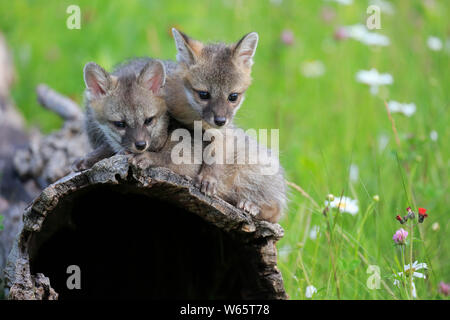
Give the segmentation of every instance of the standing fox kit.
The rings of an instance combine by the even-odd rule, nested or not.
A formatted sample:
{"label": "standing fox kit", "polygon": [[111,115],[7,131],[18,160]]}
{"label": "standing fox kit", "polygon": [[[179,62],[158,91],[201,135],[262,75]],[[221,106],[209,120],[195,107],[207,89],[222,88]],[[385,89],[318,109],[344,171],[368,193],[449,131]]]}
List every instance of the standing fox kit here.
{"label": "standing fox kit", "polygon": [[[202,121],[203,129],[215,128],[220,130],[225,137],[225,128],[233,128],[233,120],[234,116],[244,100],[244,94],[251,82],[251,68],[258,41],[257,32],[249,33],[236,43],[231,45],[221,43],[211,44],[204,44],[173,28],[172,30],[177,50],[177,56],[178,66],[168,62],[168,76],[166,88],[166,101],[169,112],[176,120],[188,127],[193,127],[195,121]],[[203,164],[196,179],[196,184],[205,194],[212,195],[216,193],[217,182],[223,173],[223,166],[218,164]]]}
{"label": "standing fox kit", "polygon": [[[234,127],[233,118],[243,102],[245,93],[251,82],[251,68],[258,41],[258,34],[254,32],[246,35],[236,43],[228,45],[222,43],[204,44],[173,28],[172,30],[177,50],[177,64],[166,60],[167,76],[165,88],[165,98],[168,110],[172,117],[185,126],[192,129],[195,121],[201,121],[204,129],[217,128],[223,137],[222,142],[238,137],[245,141],[244,145],[237,145],[237,149],[223,148],[225,158],[237,158],[239,153],[246,155],[248,161],[249,147],[249,143],[252,139]],[[207,195],[215,194],[241,209],[268,221],[276,222],[286,207],[286,188],[283,171],[276,157],[262,146],[258,146],[265,151],[278,166],[279,170],[274,175],[265,175],[263,163],[228,164],[208,163],[203,162],[201,166],[191,166],[176,165],[169,161],[169,150],[172,150],[173,142],[168,142],[160,153],[146,153],[154,165],[164,164],[177,173],[188,175],[194,178],[197,186]],[[219,144],[213,140],[210,144],[216,144],[212,149],[218,150]]]}
{"label": "standing fox kit", "polygon": [[120,66],[111,75],[93,61],[85,65],[84,72],[84,78],[86,85],[86,127],[90,143],[94,150],[84,158],[76,161],[74,166],[77,171],[87,169],[100,160],[118,153],[128,153],[139,154],[148,150],[155,151],[161,148],[167,138],[167,129],[169,122],[162,90],[165,80],[165,67],[159,60],[143,59],[136,59]]}

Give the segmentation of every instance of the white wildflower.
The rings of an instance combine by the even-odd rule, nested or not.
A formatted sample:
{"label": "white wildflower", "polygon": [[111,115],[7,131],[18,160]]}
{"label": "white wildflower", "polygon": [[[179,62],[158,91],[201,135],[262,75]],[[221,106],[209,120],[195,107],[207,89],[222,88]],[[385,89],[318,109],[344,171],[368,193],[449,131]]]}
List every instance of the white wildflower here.
{"label": "white wildflower", "polygon": [[[418,263],[418,261],[415,261],[412,265],[412,275],[413,279],[416,278],[421,278],[426,279],[426,278],[425,274],[415,271],[418,270],[423,269],[427,269],[427,264],[425,263]],[[406,276],[410,275],[411,264],[407,264],[409,265],[404,265],[404,271]],[[400,282],[399,283],[398,277],[403,277],[403,272],[400,272],[396,274],[397,279],[394,280],[394,285],[398,286]]]}
{"label": "white wildflower", "polygon": [[301,73],[306,77],[310,78],[314,78],[322,76],[325,72],[325,66],[322,61],[315,60],[313,61],[306,61],[302,63],[301,68]]}
{"label": "white wildflower", "polygon": [[[422,269],[427,269],[427,264],[425,263],[418,263],[418,261],[415,261],[412,265],[412,267],[411,268],[411,264],[409,264],[404,266],[404,271],[406,272],[410,270],[412,268],[413,273],[413,276],[419,278],[426,278],[424,274],[417,272],[414,271]],[[409,275],[409,272],[408,273]]]}
{"label": "white wildflower", "polygon": [[434,130],[433,129],[430,133],[430,139],[433,141],[437,141],[438,137],[438,133]]}
{"label": "white wildflower", "polygon": [[312,240],[316,240],[320,230],[320,227],[317,225],[313,225],[315,226],[312,226],[309,232],[309,238]]}
{"label": "white wildflower", "polygon": [[389,111],[392,113],[402,113],[408,117],[412,116],[416,111],[416,105],[413,103],[402,103],[395,101],[389,101],[388,104]]}
{"label": "white wildflower", "polygon": [[434,51],[439,51],[443,48],[443,44],[440,38],[432,36],[429,36],[427,40],[427,44],[430,49]]}
{"label": "white wildflower", "polygon": [[374,32],[369,31],[365,25],[361,24],[355,24],[357,25],[346,26],[342,28],[342,31],[349,37],[367,45],[372,46],[370,45],[387,46],[391,43],[387,36]]}
{"label": "white wildflower", "polygon": [[318,291],[317,290],[313,285],[311,285],[307,287],[306,290],[305,294],[306,298],[312,298],[313,294],[314,294]]}
{"label": "white wildflower", "polygon": [[351,164],[350,166],[349,173],[349,177],[350,181],[355,182],[358,180],[359,176],[359,169],[357,165],[355,164]]}
{"label": "white wildflower", "polygon": [[358,205],[358,201],[345,196],[341,198],[336,198],[332,201],[325,201],[325,205],[329,206],[332,208],[339,208],[339,211],[348,213],[352,215],[356,215],[358,213],[359,209]]}
{"label": "white wildflower", "polygon": [[356,80],[359,82],[366,84],[370,86],[370,90],[373,95],[377,94],[379,86],[385,85],[389,85],[393,83],[393,76],[387,73],[381,74],[374,68],[373,69],[366,71],[368,70],[360,70],[356,75]]}

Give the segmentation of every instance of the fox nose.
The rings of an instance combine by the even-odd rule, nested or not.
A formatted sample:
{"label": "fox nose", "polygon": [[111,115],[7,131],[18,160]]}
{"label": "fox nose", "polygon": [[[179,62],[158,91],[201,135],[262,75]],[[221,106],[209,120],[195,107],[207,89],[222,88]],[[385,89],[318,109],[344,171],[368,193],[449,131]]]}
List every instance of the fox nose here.
{"label": "fox nose", "polygon": [[214,117],[214,121],[216,125],[221,126],[223,126],[226,122],[226,118],[224,117]]}
{"label": "fox nose", "polygon": [[147,145],[146,141],[139,141],[135,142],[135,145],[136,149],[141,151],[145,149]]}

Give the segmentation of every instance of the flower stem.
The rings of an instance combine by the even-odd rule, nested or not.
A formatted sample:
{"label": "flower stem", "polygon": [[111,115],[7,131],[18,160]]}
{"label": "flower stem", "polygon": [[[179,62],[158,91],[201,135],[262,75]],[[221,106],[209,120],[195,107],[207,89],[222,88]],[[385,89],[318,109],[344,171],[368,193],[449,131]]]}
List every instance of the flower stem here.
{"label": "flower stem", "polygon": [[411,221],[410,224],[410,257],[409,280],[409,290],[411,297],[412,300],[413,298],[413,289],[412,285],[413,281],[413,241],[413,221]]}
{"label": "flower stem", "polygon": [[[327,223],[327,227],[328,229],[325,234],[327,238],[331,261],[333,271],[333,275],[335,282],[337,297],[338,301],[339,300],[341,299],[340,294],[340,286],[339,279],[337,275],[337,270],[335,258],[333,252],[335,248],[333,233],[334,227],[333,229],[329,221],[330,217],[328,216],[325,217]],[[339,215],[339,211],[338,209],[338,213]]]}
{"label": "flower stem", "polygon": [[[372,202],[367,208],[364,214],[358,230],[357,233],[356,242],[359,243],[360,243],[360,241],[362,230],[367,219],[370,215],[370,214],[376,203],[374,202]],[[355,249],[355,258],[357,258],[358,252],[358,246],[356,246]]]}
{"label": "flower stem", "polygon": [[404,269],[405,264],[406,266],[405,253],[405,249],[406,245],[401,245],[401,254],[403,267],[402,274],[402,279],[401,283],[405,290],[407,294],[407,299],[410,300],[408,291],[406,288],[406,273]]}
{"label": "flower stem", "polygon": [[309,287],[310,286],[312,285],[308,276],[307,271],[304,265],[302,257],[302,250],[299,250],[299,253],[297,259],[297,264],[300,264],[301,269],[302,268],[305,278],[306,281]]}

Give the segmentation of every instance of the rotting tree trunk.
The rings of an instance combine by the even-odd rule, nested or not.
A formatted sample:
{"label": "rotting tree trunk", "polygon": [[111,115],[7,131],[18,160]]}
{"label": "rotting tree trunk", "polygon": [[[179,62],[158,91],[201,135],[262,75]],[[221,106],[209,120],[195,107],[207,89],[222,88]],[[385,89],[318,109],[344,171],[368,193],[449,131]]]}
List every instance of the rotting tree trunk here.
{"label": "rotting tree trunk", "polygon": [[[59,298],[64,299],[115,298],[182,298],[199,299],[224,298],[247,299],[286,299],[281,275],[276,265],[276,242],[284,233],[279,225],[257,220],[220,199],[207,197],[192,185],[191,181],[164,168],[150,168],[143,171],[129,165],[127,156],[115,156],[97,163],[92,169],[76,174],[72,174],[49,186],[31,204],[24,212],[24,226],[11,252],[5,271],[10,299],[28,299]],[[81,290],[68,290],[66,283],[68,276],[66,270],[72,264],[81,268]]]}
{"label": "rotting tree trunk", "polygon": [[[37,88],[38,100],[42,105],[58,114],[66,121],[61,129],[45,137],[37,131],[26,135],[20,121],[14,122],[14,107],[6,105],[0,89],[0,112],[9,112],[0,127],[6,135],[0,136],[0,170],[2,177],[0,188],[0,207],[6,200],[5,230],[0,233],[0,249],[10,251],[4,272],[9,299],[33,299],[37,300],[115,298],[200,299],[287,299],[281,274],[277,267],[275,243],[284,235],[280,225],[257,220],[220,199],[207,197],[191,184],[190,179],[176,174],[165,168],[150,168],[143,171],[129,165],[126,156],[115,156],[97,163],[92,169],[79,173],[71,173],[70,166],[74,159],[90,151],[85,134],[82,129],[82,112],[75,103],[45,86],[41,85]],[[69,276],[66,269],[72,265],[80,266],[81,273],[81,289],[69,290],[66,283]],[[4,266],[5,254],[0,252],[0,268]],[[24,209],[23,224],[19,220]],[[33,197],[35,200],[25,207]]]}

